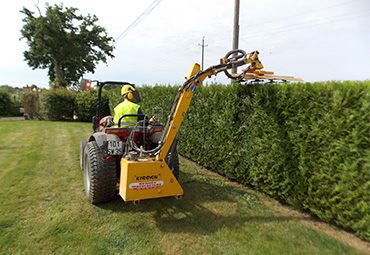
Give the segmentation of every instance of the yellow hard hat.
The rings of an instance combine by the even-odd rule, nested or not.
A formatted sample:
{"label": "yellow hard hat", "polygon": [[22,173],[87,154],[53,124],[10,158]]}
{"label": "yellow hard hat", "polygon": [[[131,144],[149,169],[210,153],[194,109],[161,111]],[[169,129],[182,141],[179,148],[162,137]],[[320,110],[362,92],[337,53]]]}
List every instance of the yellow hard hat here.
{"label": "yellow hard hat", "polygon": [[136,90],[135,89],[132,85],[124,85],[121,89],[121,95],[125,95]]}
{"label": "yellow hard hat", "polygon": [[121,90],[121,95],[122,95],[127,98],[131,101],[137,103],[141,102],[141,99],[139,93],[135,88],[133,85],[124,85]]}

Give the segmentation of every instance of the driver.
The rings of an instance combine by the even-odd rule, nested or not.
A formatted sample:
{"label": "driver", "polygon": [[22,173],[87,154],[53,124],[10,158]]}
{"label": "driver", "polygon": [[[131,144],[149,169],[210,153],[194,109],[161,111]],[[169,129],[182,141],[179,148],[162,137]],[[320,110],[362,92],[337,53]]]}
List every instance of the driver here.
{"label": "driver", "polygon": [[[141,100],[139,93],[133,85],[124,85],[121,90],[121,94],[124,98],[124,101],[117,105],[114,109],[114,117],[113,121],[116,127],[118,125],[119,118],[123,115],[130,114],[143,114],[142,110],[138,104]],[[137,122],[144,119],[144,116],[124,117],[121,121],[121,127],[134,126],[138,123]],[[151,123],[156,122],[156,118],[154,115],[148,122]]]}

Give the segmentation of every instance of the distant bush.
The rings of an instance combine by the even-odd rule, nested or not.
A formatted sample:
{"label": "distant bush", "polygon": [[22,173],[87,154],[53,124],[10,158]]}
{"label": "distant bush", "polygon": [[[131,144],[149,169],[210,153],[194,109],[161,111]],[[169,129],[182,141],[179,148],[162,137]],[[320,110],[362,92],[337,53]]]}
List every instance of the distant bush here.
{"label": "distant bush", "polygon": [[[96,89],[89,89],[91,90],[81,92],[77,94],[76,93],[75,102],[75,114],[80,122],[81,121],[89,122],[93,119],[91,118],[96,115],[97,106],[98,90]],[[100,107],[100,111],[101,117],[105,116],[110,115],[109,102],[108,94],[104,92],[102,94],[102,99]]]}
{"label": "distant bush", "polygon": [[11,111],[11,103],[12,105],[10,94],[6,91],[2,89],[0,89],[0,116],[9,116]]}
{"label": "distant bush", "polygon": [[5,89],[0,88],[0,116],[20,116],[20,106],[21,106],[19,102],[13,98],[12,99],[12,95]]}
{"label": "distant bush", "polygon": [[57,89],[53,89],[43,92],[40,99],[40,114],[44,119],[51,120],[68,120],[73,119],[75,93],[64,88],[59,88]]}

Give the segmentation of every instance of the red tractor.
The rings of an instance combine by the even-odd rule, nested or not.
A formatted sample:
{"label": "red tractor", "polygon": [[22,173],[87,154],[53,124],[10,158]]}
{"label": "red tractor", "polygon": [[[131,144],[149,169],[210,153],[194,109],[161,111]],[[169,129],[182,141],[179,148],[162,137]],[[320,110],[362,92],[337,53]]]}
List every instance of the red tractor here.
{"label": "red tractor", "polygon": [[[135,85],[125,82],[106,81],[108,82],[97,82],[98,91],[97,112],[92,121],[94,131],[87,141],[80,142],[80,164],[81,168],[84,172],[84,183],[86,195],[89,202],[93,204],[104,203],[114,198],[118,191],[121,173],[121,159],[124,157],[134,160],[140,156],[138,152],[133,149],[140,148],[149,152],[157,147],[163,136],[163,128],[161,123],[148,123],[146,115],[133,114],[121,116],[118,123],[113,123],[113,116],[106,116],[101,118],[100,114],[101,98],[103,87],[106,85],[115,85],[122,86],[127,84],[133,86]],[[178,155],[176,149],[176,140],[174,140],[165,160],[177,180],[179,173],[179,166]],[[122,118],[134,116],[144,118],[144,120],[138,121],[135,126],[129,126],[121,127]],[[156,109],[159,114],[162,109]]]}

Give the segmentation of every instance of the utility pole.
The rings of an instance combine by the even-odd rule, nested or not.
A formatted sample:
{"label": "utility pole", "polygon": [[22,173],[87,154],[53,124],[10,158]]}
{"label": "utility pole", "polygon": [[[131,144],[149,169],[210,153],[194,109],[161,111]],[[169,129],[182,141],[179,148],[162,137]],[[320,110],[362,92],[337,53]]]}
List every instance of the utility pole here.
{"label": "utility pole", "polygon": [[204,45],[204,37],[205,39],[204,35],[202,39],[202,44],[197,44],[202,47],[202,61],[201,70],[203,70],[204,66],[204,48],[207,47],[208,47],[208,45]]}
{"label": "utility pole", "polygon": [[[234,15],[234,19],[233,36],[233,50],[238,49],[239,45],[239,14],[240,0],[235,0]],[[235,67],[232,69],[232,73],[237,73],[237,67]]]}

